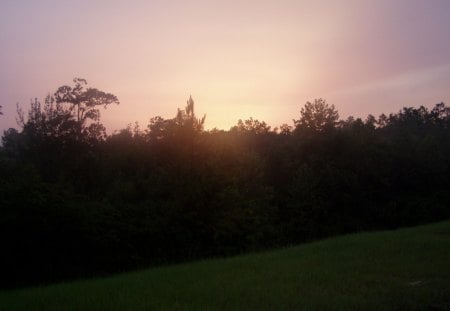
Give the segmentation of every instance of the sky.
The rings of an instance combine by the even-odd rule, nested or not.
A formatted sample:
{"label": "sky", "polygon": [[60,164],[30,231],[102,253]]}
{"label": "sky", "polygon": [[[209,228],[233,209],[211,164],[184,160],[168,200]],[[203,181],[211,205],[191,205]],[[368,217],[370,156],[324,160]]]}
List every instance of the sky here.
{"label": "sky", "polygon": [[430,108],[439,102],[450,103],[450,0],[295,0],[252,1],[198,0],[183,1],[135,0],[122,1],[82,0],[0,0],[0,102],[4,115],[0,117],[0,131],[16,126],[16,103],[27,109],[32,98],[42,99],[62,85],[71,85],[74,77],[86,78],[90,86],[115,94],[121,103],[102,112],[102,122],[110,133],[137,121],[145,129],[153,116],[174,117],[178,108],[184,108],[187,99],[192,95],[198,117],[206,113],[206,128],[228,129],[242,119],[253,117],[275,127],[299,118],[301,106],[319,97],[336,106],[342,119],[351,116],[364,118],[369,114],[398,112],[404,106],[425,106]]}

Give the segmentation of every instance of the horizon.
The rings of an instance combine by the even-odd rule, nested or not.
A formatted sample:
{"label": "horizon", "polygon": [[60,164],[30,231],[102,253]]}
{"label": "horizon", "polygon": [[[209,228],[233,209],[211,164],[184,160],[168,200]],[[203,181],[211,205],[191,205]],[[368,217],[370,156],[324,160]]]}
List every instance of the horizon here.
{"label": "horizon", "polygon": [[210,2],[201,0],[190,2],[135,1],[133,5],[100,1],[66,3],[48,0],[39,2],[6,0],[0,13],[0,42],[3,48],[0,60],[0,103],[3,114],[0,118],[0,130],[16,127],[16,103],[26,110],[32,98],[43,99],[62,85],[71,85],[74,77],[86,78],[90,86],[116,95],[121,104],[101,111],[101,120],[110,134],[136,121],[145,129],[151,117],[174,118],[177,108],[183,108],[187,99],[192,95],[198,115],[206,114],[206,129],[216,128],[227,130],[241,119],[255,118],[275,128],[298,118],[301,107],[308,101],[320,98],[335,106],[342,118],[396,113],[403,107],[431,107],[440,102],[449,103],[450,69],[450,38],[446,32],[450,27],[450,2],[438,0],[430,1],[347,1],[285,1],[274,3],[267,1],[249,1],[237,4],[222,1]]}

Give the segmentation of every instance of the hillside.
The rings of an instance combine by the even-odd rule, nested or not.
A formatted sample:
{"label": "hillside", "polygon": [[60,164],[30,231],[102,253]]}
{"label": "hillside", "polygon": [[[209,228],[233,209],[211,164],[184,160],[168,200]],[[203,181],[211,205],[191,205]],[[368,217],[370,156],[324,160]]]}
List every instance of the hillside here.
{"label": "hillside", "polygon": [[450,221],[435,224],[392,231],[354,234],[269,252],[224,259],[215,259],[173,266],[157,268],[110,277],[28,289],[0,292],[0,310],[293,310],[306,309],[349,310],[353,309],[366,310],[388,310],[413,309],[450,310]]}

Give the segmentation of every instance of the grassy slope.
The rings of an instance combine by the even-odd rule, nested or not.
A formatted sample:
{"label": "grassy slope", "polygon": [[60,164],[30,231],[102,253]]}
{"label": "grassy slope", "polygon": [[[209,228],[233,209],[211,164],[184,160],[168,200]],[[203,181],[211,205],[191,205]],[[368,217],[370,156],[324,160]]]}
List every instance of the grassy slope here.
{"label": "grassy slope", "polygon": [[393,231],[350,235],[265,253],[255,254],[226,259],[211,260],[153,269],[105,278],[13,291],[0,292],[0,310],[241,310],[315,310],[319,309],[336,310],[362,309],[367,310],[425,309],[438,310],[450,310],[450,220],[437,224]]}

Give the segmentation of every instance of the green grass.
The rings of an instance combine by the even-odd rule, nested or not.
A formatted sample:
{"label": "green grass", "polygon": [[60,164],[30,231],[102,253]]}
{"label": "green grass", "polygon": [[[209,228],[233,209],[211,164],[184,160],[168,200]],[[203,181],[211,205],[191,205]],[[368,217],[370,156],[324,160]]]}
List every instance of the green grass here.
{"label": "green grass", "polygon": [[430,225],[393,231],[348,235],[270,252],[254,254],[225,259],[217,259],[152,269],[109,277],[27,289],[0,292],[0,310],[450,310],[450,221]]}

